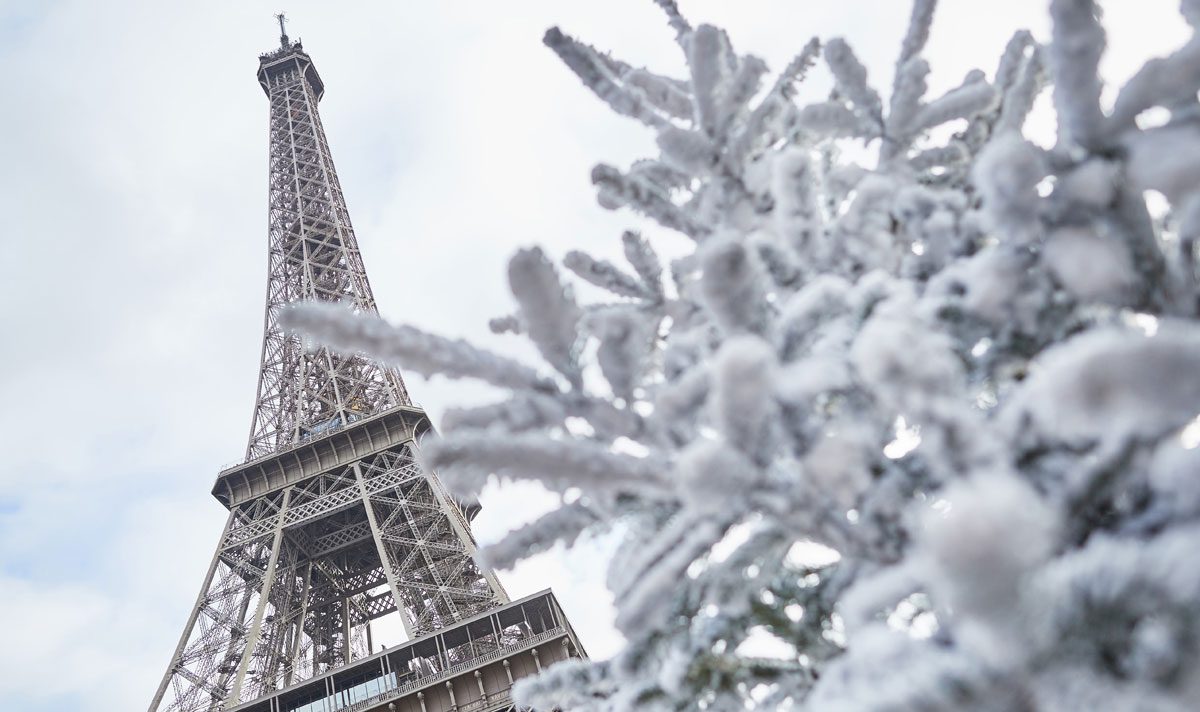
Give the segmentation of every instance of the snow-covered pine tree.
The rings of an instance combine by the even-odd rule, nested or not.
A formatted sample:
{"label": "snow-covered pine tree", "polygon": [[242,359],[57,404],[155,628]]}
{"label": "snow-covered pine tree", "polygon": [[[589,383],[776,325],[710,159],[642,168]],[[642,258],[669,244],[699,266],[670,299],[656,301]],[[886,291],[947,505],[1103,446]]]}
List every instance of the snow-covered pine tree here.
{"label": "snow-covered pine tree", "polygon": [[[545,363],[526,364],[456,341],[317,306],[296,308],[291,327],[345,350],[363,351],[421,373],[480,379],[511,392],[501,401],[447,415],[444,438],[426,447],[427,461],[462,491],[475,492],[490,477],[533,479],[564,495],[561,506],[484,552],[499,567],[592,531],[613,530],[623,541],[608,573],[626,646],[613,660],[561,664],[518,689],[522,704],[578,710],[1193,710],[1200,698],[1200,344],[1195,244],[1200,226],[1200,38],[1147,64],[1105,105],[1097,72],[1106,37],[1092,0],[1052,0],[1053,37],[1043,46],[1024,31],[1013,37],[991,77],[975,70],[945,96],[927,96],[924,48],[934,13],[934,0],[916,0],[889,91],[881,93],[845,41],[810,42],[773,81],[759,58],[737,54],[721,29],[690,25],[671,0],[658,0],[687,59],[688,77],[670,78],[623,63],[553,28],[544,40],[605,104],[656,131],[660,154],[623,169],[599,164],[592,174],[603,207],[631,209],[694,241],[694,251],[664,268],[647,239],[633,232],[622,235],[627,266],[571,252],[565,269],[614,295],[609,303],[578,305],[560,270],[537,248],[518,252],[508,266],[518,313],[493,323],[533,342]],[[1022,125],[1041,91],[1051,91],[1058,122],[1057,144],[1047,150],[1022,138]],[[837,87],[826,101],[799,106],[794,86],[821,61]],[[757,658],[750,637],[789,643],[795,654]],[[1183,18],[1200,25],[1200,0],[1182,0]],[[866,163],[845,160],[849,143],[874,157]]]}

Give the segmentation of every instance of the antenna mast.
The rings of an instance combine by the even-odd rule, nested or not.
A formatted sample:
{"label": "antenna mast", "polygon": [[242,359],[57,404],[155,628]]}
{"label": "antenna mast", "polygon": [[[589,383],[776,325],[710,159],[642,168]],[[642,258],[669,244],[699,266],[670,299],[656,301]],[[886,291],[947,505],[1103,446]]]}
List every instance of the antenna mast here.
{"label": "antenna mast", "polygon": [[282,49],[287,49],[289,45],[289,39],[286,33],[285,27],[286,19],[285,13],[281,12],[274,15],[274,17],[278,20],[280,28],[280,40]]}

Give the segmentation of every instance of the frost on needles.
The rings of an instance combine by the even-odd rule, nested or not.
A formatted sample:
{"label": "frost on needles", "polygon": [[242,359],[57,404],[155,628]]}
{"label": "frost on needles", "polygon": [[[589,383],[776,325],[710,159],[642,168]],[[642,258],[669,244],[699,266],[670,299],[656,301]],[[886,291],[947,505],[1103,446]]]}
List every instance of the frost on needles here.
{"label": "frost on needles", "polygon": [[[606,303],[578,304],[566,274],[537,249],[521,251],[508,264],[517,313],[494,320],[493,328],[530,341],[542,358],[527,364],[467,344],[324,307],[301,306],[288,313],[289,325],[330,346],[366,353],[421,373],[480,379],[506,390],[505,399],[455,409],[424,459],[453,485],[472,493],[488,478],[533,479],[564,495],[562,506],[482,552],[502,567],[582,534],[609,531],[622,538],[608,576],[626,645],[612,660],[565,662],[518,686],[520,704],[576,710],[1192,710],[1200,699],[1200,373],[1196,244],[1200,223],[1200,39],[1152,60],[1105,103],[1098,67],[1106,43],[1098,6],[1089,0],[1053,0],[1050,44],[1017,32],[990,75],[974,70],[943,96],[929,95],[923,48],[935,25],[933,0],[917,0],[889,87],[871,76],[844,39],[812,40],[773,81],[761,59],[736,53],[724,31],[688,22],[671,0],[658,0],[685,58],[689,75],[670,78],[624,63],[554,28],[544,41],[604,104],[654,131],[660,154],[623,168],[600,164],[592,174],[602,206],[644,215],[646,232],[621,235],[627,265],[571,251],[565,270],[612,294]],[[1056,144],[1045,148],[1023,138],[1022,125],[1041,92],[1050,92],[1058,127]],[[691,237],[694,250],[664,266],[650,244],[666,231]],[[828,71],[835,88],[825,100],[800,103],[798,84],[812,71]],[[1200,22],[1200,0],[1183,0],[1184,20]],[[769,657],[749,638],[775,640]]]}

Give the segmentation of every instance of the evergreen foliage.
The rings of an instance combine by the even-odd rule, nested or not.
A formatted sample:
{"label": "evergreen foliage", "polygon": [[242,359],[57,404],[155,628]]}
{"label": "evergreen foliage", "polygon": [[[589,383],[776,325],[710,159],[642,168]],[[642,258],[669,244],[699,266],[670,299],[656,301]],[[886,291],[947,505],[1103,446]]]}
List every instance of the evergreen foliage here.
{"label": "evergreen foliage", "polygon": [[[489,476],[535,479],[563,495],[562,506],[483,552],[500,567],[589,531],[614,530],[623,540],[607,575],[627,645],[613,660],[563,663],[519,687],[519,701],[542,709],[623,710],[1188,710],[1200,699],[1200,344],[1195,244],[1200,218],[1200,38],[1147,64],[1105,105],[1097,71],[1106,36],[1092,0],[1053,0],[1050,44],[1015,34],[990,77],[976,70],[943,96],[928,96],[923,50],[933,24],[934,0],[917,0],[886,96],[843,39],[809,43],[772,83],[762,60],[736,53],[724,31],[690,24],[670,0],[658,0],[687,60],[688,77],[666,77],[623,63],[553,28],[544,41],[609,107],[655,131],[660,154],[624,169],[598,165],[592,176],[604,208],[629,208],[694,241],[694,250],[664,267],[648,240],[632,232],[622,236],[627,266],[572,251],[564,267],[613,295],[605,303],[579,305],[562,272],[537,248],[517,253],[508,267],[518,312],[493,324],[533,343],[545,362],[525,365],[475,347],[317,305],[294,308],[287,323],[319,341],[428,373],[482,379],[510,393],[499,403],[455,410],[424,456],[455,487],[474,493]],[[1021,129],[1038,93],[1049,90],[1058,121],[1057,144],[1047,150],[1024,139]],[[822,62],[837,87],[825,101],[800,106],[795,87]],[[1184,19],[1200,23],[1200,1],[1182,1]],[[788,655],[756,654],[771,637]],[[1167,207],[1150,211],[1147,193]]]}

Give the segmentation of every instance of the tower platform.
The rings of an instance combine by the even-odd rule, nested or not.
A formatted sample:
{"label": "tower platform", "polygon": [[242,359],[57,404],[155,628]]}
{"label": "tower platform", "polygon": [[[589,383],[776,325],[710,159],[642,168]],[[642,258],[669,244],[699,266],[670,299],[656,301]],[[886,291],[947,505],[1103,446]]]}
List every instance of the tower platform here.
{"label": "tower platform", "polygon": [[514,709],[511,692],[514,681],[537,673],[549,664],[586,655],[552,592],[545,590],[440,630],[391,648],[232,709],[236,712],[491,712]]}

